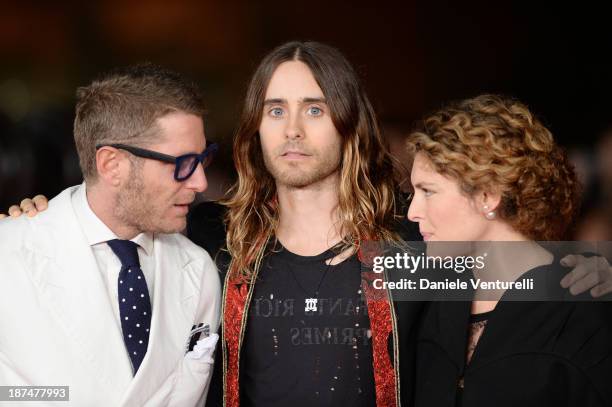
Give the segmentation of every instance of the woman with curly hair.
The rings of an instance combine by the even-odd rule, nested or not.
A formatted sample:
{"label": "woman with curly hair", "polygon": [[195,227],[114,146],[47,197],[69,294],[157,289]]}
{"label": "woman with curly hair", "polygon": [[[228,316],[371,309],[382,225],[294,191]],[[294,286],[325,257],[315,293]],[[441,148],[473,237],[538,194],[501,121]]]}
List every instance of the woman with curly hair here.
{"label": "woman with curly hair", "polygon": [[[494,95],[483,95],[445,108],[425,119],[419,130],[412,133],[408,141],[414,157],[411,179],[415,191],[407,216],[418,224],[429,251],[436,241],[456,241],[473,242],[470,247],[487,246],[488,257],[484,270],[474,270],[474,276],[486,279],[486,272],[511,280],[542,276],[552,279],[563,274],[554,255],[535,242],[563,239],[576,215],[579,198],[579,185],[574,171],[562,149],[556,145],[549,130],[521,103]],[[481,301],[478,288],[471,302],[432,302],[424,314],[418,335],[415,406],[511,406],[612,405],[612,393],[608,381],[612,372],[612,345],[611,312],[609,302],[507,301],[514,292],[508,290],[497,300]],[[506,244],[489,244],[494,241],[513,242]]]}

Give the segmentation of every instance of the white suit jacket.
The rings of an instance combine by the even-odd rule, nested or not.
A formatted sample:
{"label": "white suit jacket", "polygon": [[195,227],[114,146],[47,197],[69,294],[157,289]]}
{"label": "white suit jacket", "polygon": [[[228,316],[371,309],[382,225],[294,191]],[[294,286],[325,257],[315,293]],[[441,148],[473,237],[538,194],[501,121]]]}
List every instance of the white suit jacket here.
{"label": "white suit jacket", "polygon": [[[27,405],[116,406],[191,406],[203,404],[212,373],[212,355],[196,359],[185,356],[192,326],[202,323],[210,325],[210,333],[217,333],[220,308],[220,282],[216,267],[207,253],[180,234],[155,235],[155,281],[150,338],[146,355],[137,373],[134,377],[129,357],[94,256],[77,222],[72,205],[71,194],[74,188],[69,188],[50,201],[49,209],[33,218],[22,217],[0,221],[0,385],[69,386],[70,402],[28,402]],[[0,405],[15,405],[10,402],[0,402]]]}

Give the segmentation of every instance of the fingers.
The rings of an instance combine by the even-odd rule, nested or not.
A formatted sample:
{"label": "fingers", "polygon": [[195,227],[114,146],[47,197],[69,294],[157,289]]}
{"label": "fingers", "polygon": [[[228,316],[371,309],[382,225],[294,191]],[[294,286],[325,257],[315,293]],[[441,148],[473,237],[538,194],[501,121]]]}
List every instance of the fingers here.
{"label": "fingers", "polygon": [[585,277],[579,280],[570,286],[569,290],[572,295],[578,295],[583,293],[589,290],[598,285],[602,281],[599,277],[598,273],[590,273],[590,272],[585,275]]}
{"label": "fingers", "polygon": [[587,274],[588,270],[584,265],[585,258],[580,255],[570,255],[565,257],[561,261],[562,265],[570,267],[574,267],[571,271],[564,276],[560,283],[563,288],[567,288],[571,286],[581,279]]}
{"label": "fingers", "polygon": [[612,281],[606,281],[592,288],[590,292],[591,296],[595,298],[598,298],[607,294],[612,293]]}
{"label": "fingers", "polygon": [[31,199],[34,205],[36,210],[39,212],[46,210],[48,206],[48,202],[47,198],[43,195],[40,195],[40,194]]}
{"label": "fingers", "polygon": [[22,212],[19,206],[15,205],[12,206],[8,208],[8,214],[12,217],[17,217],[21,216]]}
{"label": "fingers", "polygon": [[7,215],[2,213],[0,213],[0,220],[7,217]]}
{"label": "fingers", "polygon": [[560,260],[561,265],[568,267],[573,267],[577,264],[579,259],[577,258],[584,258],[583,256],[579,255],[575,255],[571,254],[564,257]]}
{"label": "fingers", "polygon": [[22,212],[26,214],[28,217],[32,217],[36,215],[37,211],[32,199],[27,198],[23,200],[22,200],[20,204],[20,208]]}
{"label": "fingers", "polygon": [[591,274],[597,274],[599,279],[596,285],[592,288],[590,292],[593,298],[597,298],[612,292],[612,268],[606,258],[602,256],[597,256],[592,258],[595,264],[596,271]]}
{"label": "fingers", "polygon": [[[18,217],[25,213],[28,217],[32,217],[36,216],[40,212],[46,210],[48,207],[48,202],[47,198],[43,195],[37,195],[31,199],[27,198],[21,201],[19,205],[14,205],[10,207],[8,211],[8,215],[12,217]],[[0,214],[0,219],[1,219],[7,216],[3,214]]]}
{"label": "fingers", "polygon": [[[566,256],[563,260],[568,260],[566,264],[575,263],[574,269],[565,276],[561,281],[561,287],[568,288],[571,294],[576,295],[583,293],[589,290],[593,297],[598,297],[606,294],[612,291],[612,269],[607,260],[601,256],[595,256],[587,258],[579,255]],[[573,257],[569,259],[566,257]]]}

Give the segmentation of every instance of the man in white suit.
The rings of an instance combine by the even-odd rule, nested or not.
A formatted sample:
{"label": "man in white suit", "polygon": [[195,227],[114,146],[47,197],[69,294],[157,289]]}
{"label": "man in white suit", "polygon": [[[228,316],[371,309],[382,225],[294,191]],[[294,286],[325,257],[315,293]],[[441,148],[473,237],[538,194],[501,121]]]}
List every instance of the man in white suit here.
{"label": "man in white suit", "polygon": [[[74,135],[85,182],[81,185],[67,189],[51,200],[47,211],[34,218],[22,217],[0,221],[0,386],[69,386],[69,403],[45,402],[29,403],[37,405],[112,406],[190,406],[203,404],[212,371],[212,355],[217,338],[220,307],[220,285],[217,271],[209,255],[177,232],[185,228],[188,206],[207,186],[204,170],[216,146],[206,146],[202,117],[203,107],[197,88],[176,74],[151,65],[143,65],[114,72],[78,90]],[[0,405],[13,405],[15,399]]]}

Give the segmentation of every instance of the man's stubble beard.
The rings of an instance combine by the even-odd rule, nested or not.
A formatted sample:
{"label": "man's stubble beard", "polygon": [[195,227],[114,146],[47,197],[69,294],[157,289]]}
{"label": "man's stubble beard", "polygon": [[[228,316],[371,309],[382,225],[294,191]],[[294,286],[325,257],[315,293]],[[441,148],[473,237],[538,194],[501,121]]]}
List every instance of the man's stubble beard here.
{"label": "man's stubble beard", "polygon": [[120,190],[117,196],[115,206],[115,215],[123,224],[134,228],[140,232],[159,233],[173,233],[178,231],[173,228],[166,228],[160,222],[156,222],[156,211],[153,205],[156,198],[146,191],[142,173],[142,166],[137,163],[132,163],[132,166],[128,181]]}
{"label": "man's stubble beard", "polygon": [[284,185],[291,188],[303,188],[323,180],[339,170],[341,160],[340,157],[340,150],[322,155],[318,154],[312,156],[317,160],[313,165],[308,165],[307,168],[299,168],[302,164],[298,162],[288,162],[287,168],[279,168],[282,166],[274,162],[274,157],[270,157],[269,153],[264,152],[263,156],[265,167],[272,176],[277,184]]}

